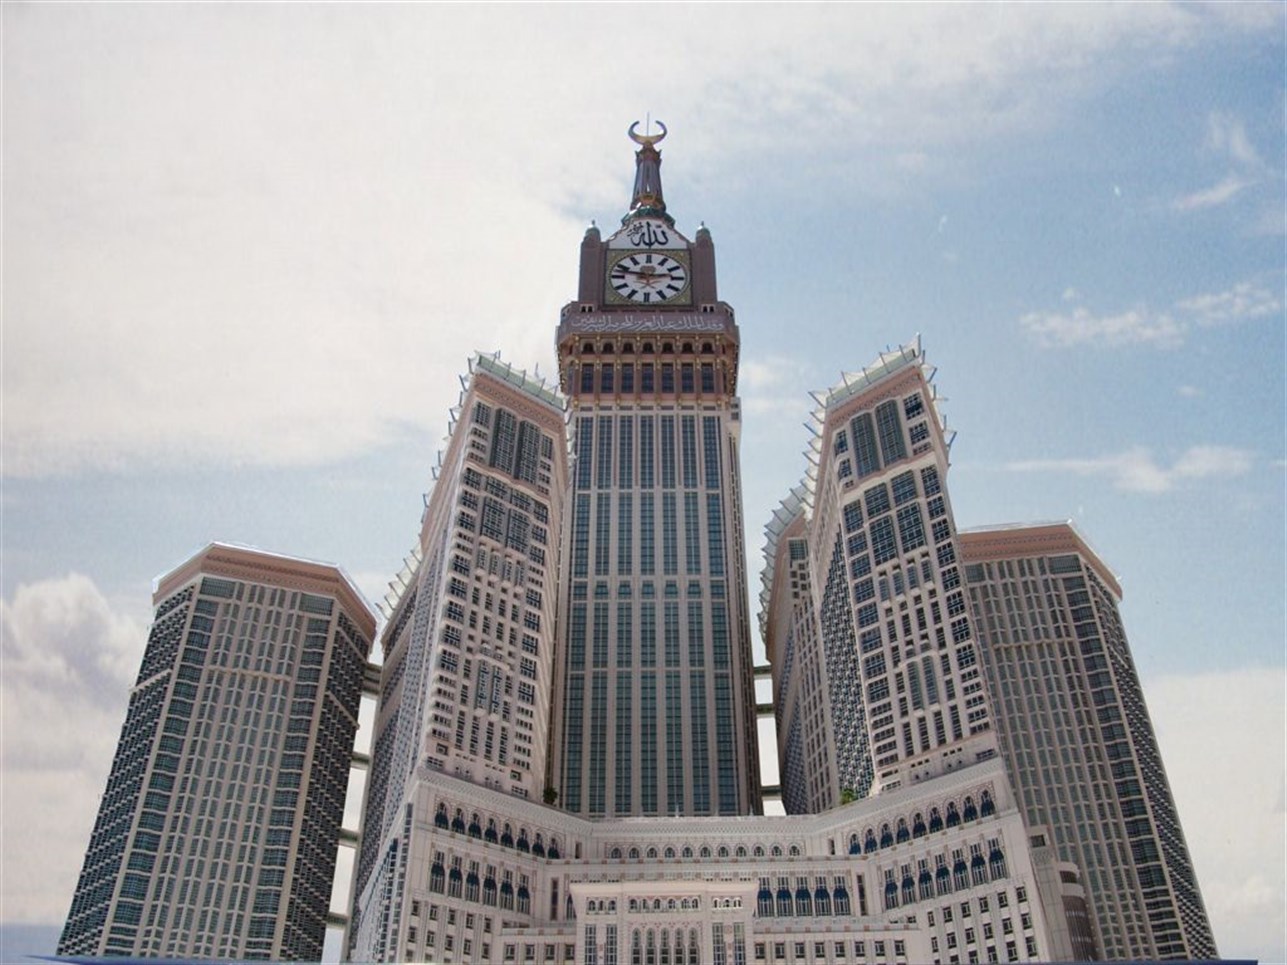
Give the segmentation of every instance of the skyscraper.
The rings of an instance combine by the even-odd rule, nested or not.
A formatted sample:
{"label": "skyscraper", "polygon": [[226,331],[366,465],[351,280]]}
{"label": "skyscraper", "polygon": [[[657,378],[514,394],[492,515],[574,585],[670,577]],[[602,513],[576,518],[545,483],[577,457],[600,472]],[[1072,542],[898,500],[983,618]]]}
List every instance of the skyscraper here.
{"label": "skyscraper", "polygon": [[551,766],[560,804],[570,812],[596,816],[659,814],[746,814],[759,810],[758,759],[744,553],[739,448],[740,411],[736,391],[740,338],[731,307],[718,300],[713,243],[704,226],[691,242],[677,230],[663,200],[657,144],[666,133],[632,136],[639,144],[632,202],[620,228],[606,239],[592,226],[582,242],[578,300],[564,307],[557,335],[560,378],[568,402],[575,457],[569,506],[570,526],[560,599],[560,639]]}
{"label": "skyscraper", "polygon": [[[395,603],[382,636],[382,682],[353,891],[355,898],[350,937],[362,960],[399,959],[406,953],[391,943],[408,908],[401,899],[410,854],[423,849],[427,830],[408,818],[418,782],[432,782],[442,773],[521,799],[540,800],[544,794],[550,713],[559,536],[567,475],[566,439],[561,401],[550,388],[488,355],[475,356],[424,512],[406,583]],[[502,830],[493,819],[476,831],[499,844]],[[462,814],[450,815],[466,831]],[[500,822],[513,844],[508,823]]]}
{"label": "skyscraper", "polygon": [[1118,611],[1121,591],[1116,579],[1070,524],[1060,523],[975,529],[960,535],[961,553],[1005,761],[1030,826],[1047,828],[1055,852],[1082,868],[1103,958],[1215,958],[1216,948]]}
{"label": "skyscraper", "polygon": [[[770,524],[764,602],[768,614],[792,594],[807,568],[811,600],[786,636],[777,620],[764,618],[766,647],[779,671],[775,699],[787,730],[782,772],[802,775],[815,792],[803,794],[797,785],[788,796],[788,805],[814,811],[838,804],[844,791],[854,798],[902,787],[993,757],[997,750],[957,555],[955,527],[946,488],[948,447],[920,344],[916,342],[882,355],[873,365],[852,374],[817,398],[810,475],[802,494],[785,504]],[[804,686],[788,686],[792,674],[805,678]],[[788,560],[797,561],[788,573],[779,571]],[[818,626],[807,627],[811,608]]]}
{"label": "skyscraper", "polygon": [[[582,243],[579,297],[563,310],[556,335],[575,460],[568,469],[561,400],[546,387],[486,356],[474,360],[404,581],[400,578],[382,641],[385,663],[346,952],[353,960],[660,965],[949,961],[1050,959],[1070,947],[1065,910],[1083,898],[1076,868],[1031,843],[979,705],[963,637],[943,646],[928,636],[937,674],[906,711],[878,689],[894,680],[875,671],[851,685],[855,714],[825,740],[839,742],[857,777],[829,784],[833,792],[880,790],[845,806],[781,817],[760,816],[738,462],[737,331],[730,308],[716,299],[712,241],[704,228],[690,242],[676,230],[661,198],[659,136],[637,136],[635,189],[622,229],[605,239],[592,227]],[[916,565],[926,603],[955,591],[951,537],[913,546],[909,507],[936,521],[942,501],[931,472],[943,464],[942,448],[917,450],[928,417],[905,407],[916,392],[928,407],[919,351],[908,350],[862,385],[889,371],[901,414],[891,421],[882,400],[836,390],[834,426],[868,446],[868,422],[880,423],[878,462],[864,489],[883,487],[894,508],[885,513],[861,491],[801,489],[827,516],[822,541],[791,543],[794,620],[804,636],[850,626],[851,555],[842,504],[862,499],[872,542],[884,548],[886,523],[903,526],[900,566]],[[866,740],[868,702],[912,728],[876,774]],[[526,477],[496,429],[525,421],[535,465]],[[892,663],[923,641],[904,635],[896,622],[881,649]],[[819,622],[810,595],[828,586],[827,617]],[[563,522],[557,567],[546,543]],[[519,754],[516,733],[531,727],[530,754]],[[548,760],[539,741],[545,712],[550,720]],[[896,613],[915,602],[905,584]],[[901,474],[914,467],[911,497]],[[534,775],[551,776],[539,797]],[[557,597],[557,627],[547,619]]]}
{"label": "skyscraper", "polygon": [[157,582],[154,621],[58,952],[64,955],[116,955],[256,959],[317,959],[321,955],[364,671],[375,628],[374,615],[345,575],[332,566],[213,543]]}

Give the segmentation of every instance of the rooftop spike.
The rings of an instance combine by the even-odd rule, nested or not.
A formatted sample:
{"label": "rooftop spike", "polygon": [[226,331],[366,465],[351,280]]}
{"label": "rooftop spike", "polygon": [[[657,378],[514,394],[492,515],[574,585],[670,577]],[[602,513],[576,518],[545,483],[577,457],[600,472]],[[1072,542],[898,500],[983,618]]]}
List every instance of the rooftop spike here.
{"label": "rooftop spike", "polygon": [[639,124],[637,120],[629,127],[628,136],[641,147],[636,153],[636,171],[630,211],[623,219],[623,223],[640,217],[659,217],[673,227],[674,221],[666,212],[660,176],[661,156],[655,145],[665,138],[667,127],[660,121],[655,122],[661,131],[658,135],[636,133]]}

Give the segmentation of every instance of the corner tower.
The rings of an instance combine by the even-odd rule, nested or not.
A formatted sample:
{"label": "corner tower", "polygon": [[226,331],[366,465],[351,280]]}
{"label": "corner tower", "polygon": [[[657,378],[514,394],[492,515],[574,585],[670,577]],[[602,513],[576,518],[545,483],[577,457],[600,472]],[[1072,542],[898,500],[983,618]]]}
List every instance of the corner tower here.
{"label": "corner tower", "polygon": [[632,204],[619,229],[606,238],[592,225],[582,242],[578,299],[564,307],[556,335],[561,387],[568,400],[575,458],[561,575],[560,633],[550,781],[562,808],[588,816],[742,814],[759,811],[760,799],[739,464],[738,331],[731,307],[717,299],[714,247],[705,226],[690,240],[677,230],[663,200],[658,144],[666,134],[642,135],[629,130],[638,147]]}

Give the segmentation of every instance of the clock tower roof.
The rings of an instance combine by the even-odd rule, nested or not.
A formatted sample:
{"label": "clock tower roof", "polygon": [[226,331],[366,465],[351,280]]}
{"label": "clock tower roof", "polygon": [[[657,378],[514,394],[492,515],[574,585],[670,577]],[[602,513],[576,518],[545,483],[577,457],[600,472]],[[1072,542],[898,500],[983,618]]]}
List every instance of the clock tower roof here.
{"label": "clock tower roof", "polygon": [[655,135],[649,134],[641,135],[635,132],[639,124],[636,120],[630,127],[628,133],[631,139],[641,146],[636,153],[636,172],[630,211],[622,220],[623,225],[637,218],[660,218],[673,227],[674,219],[667,214],[662,189],[660,174],[661,156],[655,145],[666,137],[667,129],[661,121],[656,122],[661,133]]}

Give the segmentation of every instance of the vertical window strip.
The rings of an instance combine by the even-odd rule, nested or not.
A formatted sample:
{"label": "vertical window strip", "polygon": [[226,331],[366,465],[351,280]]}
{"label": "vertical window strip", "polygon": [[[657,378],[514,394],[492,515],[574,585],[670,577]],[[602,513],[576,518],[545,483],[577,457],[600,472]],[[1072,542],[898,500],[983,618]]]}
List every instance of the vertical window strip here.
{"label": "vertical window strip", "polygon": [[703,456],[705,483],[707,489],[721,489],[721,468],[719,437],[719,419],[714,416],[703,416]]}

